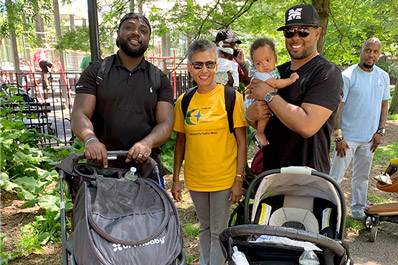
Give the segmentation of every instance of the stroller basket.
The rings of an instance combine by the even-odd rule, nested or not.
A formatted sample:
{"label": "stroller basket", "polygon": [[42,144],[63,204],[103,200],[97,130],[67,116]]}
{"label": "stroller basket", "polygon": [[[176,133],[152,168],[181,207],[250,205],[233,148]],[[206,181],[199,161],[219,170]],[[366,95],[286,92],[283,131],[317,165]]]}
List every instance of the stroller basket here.
{"label": "stroller basket", "polygon": [[[63,198],[63,185],[61,185],[61,224],[63,248],[63,265],[68,264],[70,258],[72,264],[165,264],[186,264],[185,257],[183,251],[182,233],[178,216],[177,209],[165,190],[151,179],[139,177],[135,182],[123,178],[126,169],[104,169],[90,164],[78,163],[78,160],[84,158],[84,154],[75,154],[65,160],[73,161],[71,163],[61,163],[58,168],[61,184],[63,180],[70,182],[76,177],[80,178],[75,197],[72,218],[72,227],[69,238],[67,238],[65,223],[65,210]],[[127,152],[121,151],[117,152],[108,152],[108,155],[116,155],[125,156]],[[70,185],[69,189],[74,189],[74,185]]]}

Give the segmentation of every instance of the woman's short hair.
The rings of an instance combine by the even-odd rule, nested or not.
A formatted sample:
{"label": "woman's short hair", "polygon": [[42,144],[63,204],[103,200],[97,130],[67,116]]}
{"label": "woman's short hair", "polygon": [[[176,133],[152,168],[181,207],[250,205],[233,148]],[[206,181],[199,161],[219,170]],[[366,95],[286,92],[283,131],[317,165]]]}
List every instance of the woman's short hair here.
{"label": "woman's short hair", "polygon": [[209,51],[213,52],[215,56],[215,60],[217,60],[218,56],[218,49],[214,42],[204,39],[198,39],[191,43],[188,47],[188,64],[192,63],[192,57],[194,53],[198,52]]}

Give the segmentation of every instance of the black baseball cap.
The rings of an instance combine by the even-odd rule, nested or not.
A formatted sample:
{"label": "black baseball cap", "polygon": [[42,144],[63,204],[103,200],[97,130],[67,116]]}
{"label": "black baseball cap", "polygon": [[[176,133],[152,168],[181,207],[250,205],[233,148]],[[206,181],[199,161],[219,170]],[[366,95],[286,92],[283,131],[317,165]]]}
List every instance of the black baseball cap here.
{"label": "black baseball cap", "polygon": [[122,17],[119,23],[118,29],[119,27],[119,30],[121,26],[124,21],[128,19],[138,19],[146,23],[150,30],[151,33],[151,27],[148,19],[144,16],[138,13],[128,13]]}
{"label": "black baseball cap", "polygon": [[232,31],[228,29],[222,29],[217,33],[215,42],[223,41],[229,43],[235,43],[240,44],[242,43],[239,39],[235,37]]}
{"label": "black baseball cap", "polygon": [[316,27],[320,27],[320,20],[319,16],[317,12],[313,6],[308,4],[300,4],[302,5],[298,5],[291,7],[286,11],[285,16],[285,26],[283,26],[277,29],[279,31],[283,30],[290,27],[291,26],[299,26],[303,25]]}

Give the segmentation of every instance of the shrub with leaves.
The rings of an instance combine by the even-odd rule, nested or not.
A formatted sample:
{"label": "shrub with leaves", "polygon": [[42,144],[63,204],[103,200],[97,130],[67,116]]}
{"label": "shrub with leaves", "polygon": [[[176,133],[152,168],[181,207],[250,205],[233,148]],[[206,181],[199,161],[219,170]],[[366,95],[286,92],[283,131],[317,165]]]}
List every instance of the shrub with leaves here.
{"label": "shrub with leaves", "polygon": [[[27,129],[23,119],[23,117],[32,117],[21,112],[25,104],[22,97],[17,96],[17,88],[2,89],[0,96],[1,104],[0,133],[0,185],[3,190],[9,191],[13,190],[16,191],[19,198],[26,201],[21,208],[32,207],[36,205],[45,210],[45,215],[41,216],[36,216],[34,221],[22,228],[23,236],[22,241],[18,243],[23,253],[28,253],[35,249],[41,251],[41,245],[58,240],[60,235],[59,214],[60,199],[58,177],[57,173],[54,169],[54,165],[61,161],[72,152],[82,152],[83,145],[78,141],[68,148],[65,147],[56,149],[52,147],[40,148],[39,146],[44,139],[54,137],[38,133],[35,129]],[[2,249],[1,254],[6,260],[19,255],[16,253],[4,253]],[[67,200],[66,207],[67,211],[72,209],[72,203]],[[16,102],[19,108],[14,108]]]}
{"label": "shrub with leaves", "polygon": [[171,173],[173,172],[174,154],[174,149],[176,138],[176,133],[177,132],[173,131],[171,136],[168,140],[162,147],[162,151],[161,155],[162,165],[167,171]]}

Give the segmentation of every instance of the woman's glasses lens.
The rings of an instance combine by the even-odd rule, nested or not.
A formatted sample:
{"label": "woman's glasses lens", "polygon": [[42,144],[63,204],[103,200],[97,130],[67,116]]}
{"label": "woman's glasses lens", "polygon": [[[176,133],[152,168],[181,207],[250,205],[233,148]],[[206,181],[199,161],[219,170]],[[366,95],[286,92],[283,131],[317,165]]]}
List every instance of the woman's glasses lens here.
{"label": "woman's glasses lens", "polygon": [[193,68],[198,70],[203,68],[204,64],[205,65],[207,69],[214,69],[216,63],[212,61],[207,61],[209,62],[193,62],[192,64]]}
{"label": "woman's glasses lens", "polygon": [[299,36],[300,37],[304,38],[309,36],[310,33],[309,28],[304,27],[300,27],[298,28],[293,28],[287,29],[283,31],[285,38],[289,38],[287,39],[293,38],[294,34],[297,32]]}

